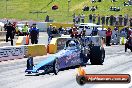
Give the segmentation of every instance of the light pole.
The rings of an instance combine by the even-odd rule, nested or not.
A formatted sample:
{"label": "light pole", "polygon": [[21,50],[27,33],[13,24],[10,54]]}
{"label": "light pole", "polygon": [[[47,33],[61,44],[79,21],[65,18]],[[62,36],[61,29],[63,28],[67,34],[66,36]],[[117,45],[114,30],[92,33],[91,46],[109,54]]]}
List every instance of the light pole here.
{"label": "light pole", "polygon": [[68,20],[69,18],[69,14],[70,4],[71,0],[68,0]]}

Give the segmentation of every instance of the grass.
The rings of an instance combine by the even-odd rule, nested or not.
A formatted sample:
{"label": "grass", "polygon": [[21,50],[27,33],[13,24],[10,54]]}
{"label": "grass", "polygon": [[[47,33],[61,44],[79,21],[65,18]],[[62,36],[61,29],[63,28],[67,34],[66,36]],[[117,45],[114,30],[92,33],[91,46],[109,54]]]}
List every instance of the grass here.
{"label": "grass", "polygon": [[[129,1],[127,0],[118,0],[118,2],[113,2],[112,4],[111,0],[102,0],[101,4],[100,2],[93,3],[93,5],[90,1],[92,0],[71,0],[70,5],[69,14],[68,11],[68,0],[0,0],[0,18],[6,18],[22,20],[35,20],[44,21],[46,15],[49,15],[52,20],[59,22],[72,22],[72,14],[75,13],[76,13],[76,15],[83,13],[86,15],[84,16],[88,16],[90,14],[110,15],[121,15],[128,14],[131,18],[132,16],[132,6],[130,6],[124,7],[123,4],[124,1]],[[89,11],[83,12],[82,9],[84,5],[93,6],[98,6],[98,10],[97,10],[94,12]],[[117,12],[109,11],[109,7],[112,6],[116,6],[116,7],[120,6],[121,10],[122,11]],[[54,11],[50,9],[54,5],[58,5],[59,7],[59,9]],[[40,13],[38,14],[28,13],[31,12],[34,11],[41,11],[46,13]],[[87,21],[87,17],[85,19],[86,23]],[[7,5],[6,3],[7,1]]]}

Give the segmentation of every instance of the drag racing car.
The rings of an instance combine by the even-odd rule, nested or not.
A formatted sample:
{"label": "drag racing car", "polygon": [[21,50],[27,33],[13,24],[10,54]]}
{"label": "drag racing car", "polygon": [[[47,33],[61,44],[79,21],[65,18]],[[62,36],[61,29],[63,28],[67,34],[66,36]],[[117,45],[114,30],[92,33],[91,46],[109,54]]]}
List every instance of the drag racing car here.
{"label": "drag racing car", "polygon": [[56,76],[60,69],[61,69],[73,66],[81,65],[85,65],[88,61],[90,59],[91,64],[94,65],[102,65],[104,61],[105,55],[105,51],[103,47],[101,45],[100,37],[95,37],[87,36],[89,37],[81,38],[82,39],[71,38],[67,40],[65,46],[63,50],[61,50],[57,53],[45,59],[36,65],[33,66],[32,61],[31,63],[27,61],[27,64],[31,65],[26,67],[28,68],[24,71],[27,73],[38,73],[43,72],[41,73],[53,72]]}

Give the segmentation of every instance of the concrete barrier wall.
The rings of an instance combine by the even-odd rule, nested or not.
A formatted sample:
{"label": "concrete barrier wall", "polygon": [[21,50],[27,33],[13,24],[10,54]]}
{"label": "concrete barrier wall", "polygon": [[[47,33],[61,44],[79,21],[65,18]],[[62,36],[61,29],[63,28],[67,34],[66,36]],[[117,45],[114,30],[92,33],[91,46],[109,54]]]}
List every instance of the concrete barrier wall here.
{"label": "concrete barrier wall", "polygon": [[0,42],[0,47],[9,46],[11,46],[11,43],[7,42]]}
{"label": "concrete barrier wall", "polygon": [[23,58],[24,56],[24,47],[22,46],[10,46],[6,47],[1,47],[0,50],[0,61],[8,60],[15,59]]}
{"label": "concrete barrier wall", "polygon": [[0,31],[0,41],[6,40],[6,31]]}
{"label": "concrete barrier wall", "polygon": [[48,46],[48,53],[53,54],[57,52],[57,39],[59,38],[52,38],[52,39],[49,45]]}
{"label": "concrete barrier wall", "polygon": [[19,36],[16,42],[16,45],[22,45],[26,44],[26,36]]}
{"label": "concrete barrier wall", "polygon": [[23,56],[28,57],[29,54],[31,54],[31,56],[35,57],[36,56],[40,56],[47,55],[47,50],[45,46],[46,45],[40,44],[37,44],[33,45],[28,45],[14,46],[0,47],[0,61],[2,61],[14,59],[24,58],[25,57]]}
{"label": "concrete barrier wall", "polygon": [[31,56],[35,57],[36,56],[40,56],[47,55],[47,50],[45,45],[43,44],[36,44],[32,45],[25,45],[25,57],[27,57],[30,53],[31,55]]}

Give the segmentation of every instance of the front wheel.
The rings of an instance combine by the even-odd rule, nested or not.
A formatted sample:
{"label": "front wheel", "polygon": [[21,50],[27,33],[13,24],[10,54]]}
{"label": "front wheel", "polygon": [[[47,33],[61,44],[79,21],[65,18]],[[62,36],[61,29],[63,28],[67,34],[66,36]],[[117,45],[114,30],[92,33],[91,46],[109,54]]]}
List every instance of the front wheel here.
{"label": "front wheel", "polygon": [[53,64],[53,72],[56,76],[58,74],[59,70],[59,66],[57,62],[57,59],[56,59]]}

